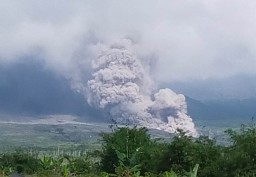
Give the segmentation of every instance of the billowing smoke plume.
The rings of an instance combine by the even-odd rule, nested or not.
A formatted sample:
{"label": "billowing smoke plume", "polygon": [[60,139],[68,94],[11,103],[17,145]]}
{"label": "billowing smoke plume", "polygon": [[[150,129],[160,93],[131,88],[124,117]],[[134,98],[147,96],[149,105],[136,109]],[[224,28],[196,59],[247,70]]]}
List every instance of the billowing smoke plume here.
{"label": "billowing smoke plume", "polygon": [[101,53],[101,55],[92,62],[92,66],[93,70],[92,79],[88,81],[88,100],[89,104],[105,111],[116,123],[123,124],[132,124],[159,129],[174,133],[180,129],[189,135],[196,136],[197,132],[191,118],[187,115],[185,98],[184,95],[174,93],[171,89],[162,89],[153,95],[151,87],[153,83],[148,74],[143,68],[142,64],[138,58],[131,52],[132,46],[129,40],[124,40],[124,41],[111,45],[107,50]]}

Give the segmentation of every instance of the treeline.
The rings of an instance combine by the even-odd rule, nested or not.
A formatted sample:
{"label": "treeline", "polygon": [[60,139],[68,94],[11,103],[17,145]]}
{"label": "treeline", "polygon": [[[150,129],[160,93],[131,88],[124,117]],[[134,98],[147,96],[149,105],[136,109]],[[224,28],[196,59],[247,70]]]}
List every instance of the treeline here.
{"label": "treeline", "polygon": [[94,177],[98,176],[105,177],[113,176],[124,177],[209,177],[252,177],[256,176],[256,128],[254,123],[247,125],[242,125],[240,131],[227,130],[226,132],[229,137],[229,146],[219,145],[213,140],[203,136],[196,138],[188,137],[182,131],[174,137],[169,143],[158,139],[151,139],[145,128],[129,128],[125,127],[119,128],[114,128],[112,133],[102,133],[101,136],[102,149],[76,157],[66,155],[58,157],[46,156],[39,156],[35,153],[20,151],[9,153],[4,153],[0,155],[0,172],[2,176],[7,176],[14,172],[31,176],[89,176]]}

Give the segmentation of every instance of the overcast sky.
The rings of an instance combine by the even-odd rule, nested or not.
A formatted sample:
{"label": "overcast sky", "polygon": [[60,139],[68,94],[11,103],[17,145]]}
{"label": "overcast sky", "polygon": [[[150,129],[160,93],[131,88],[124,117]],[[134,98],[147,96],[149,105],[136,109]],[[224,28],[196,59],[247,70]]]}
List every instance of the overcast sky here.
{"label": "overcast sky", "polygon": [[[43,60],[46,66],[64,75],[74,74],[73,71],[87,63],[92,55],[88,54],[99,42],[108,43],[120,38],[129,37],[136,43],[138,55],[153,60],[154,65],[152,69],[156,81],[168,83],[183,83],[183,86],[177,87],[180,92],[184,91],[188,93],[193,92],[183,88],[195,80],[199,83],[214,80],[224,80],[232,78],[236,84],[236,75],[241,81],[241,76],[248,75],[253,79],[256,74],[256,0],[164,0],[131,0],[127,1],[117,0],[78,0],[74,1],[62,0],[55,1],[47,0],[0,0],[0,65],[14,63],[20,60],[25,60],[26,56],[33,56],[34,60]],[[256,81],[247,79],[244,84]],[[239,93],[239,89],[233,92]]]}

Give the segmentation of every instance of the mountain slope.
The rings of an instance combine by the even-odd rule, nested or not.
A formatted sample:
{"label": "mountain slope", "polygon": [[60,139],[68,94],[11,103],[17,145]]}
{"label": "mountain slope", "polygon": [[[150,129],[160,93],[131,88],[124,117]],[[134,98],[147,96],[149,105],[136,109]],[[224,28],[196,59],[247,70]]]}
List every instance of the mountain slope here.
{"label": "mountain slope", "polygon": [[188,108],[188,112],[191,117],[196,121],[200,121],[219,122],[219,123],[223,122],[232,124],[237,123],[235,124],[245,123],[252,120],[250,119],[256,115],[256,99],[246,99],[242,100],[234,99],[230,100],[212,101],[207,101],[203,102],[193,99],[189,97],[186,97],[187,104]]}

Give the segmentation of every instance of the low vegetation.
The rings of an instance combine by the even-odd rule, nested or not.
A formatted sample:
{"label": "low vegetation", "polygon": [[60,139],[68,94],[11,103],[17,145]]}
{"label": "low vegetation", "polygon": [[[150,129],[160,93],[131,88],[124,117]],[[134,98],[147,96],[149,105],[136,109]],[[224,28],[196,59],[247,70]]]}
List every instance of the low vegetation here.
{"label": "low vegetation", "polygon": [[101,137],[102,148],[89,153],[84,153],[77,156],[67,155],[63,154],[58,156],[44,155],[29,151],[20,150],[0,154],[0,176],[8,176],[13,173],[16,173],[31,177],[52,176],[56,177],[61,176],[65,177],[72,176],[105,177],[193,177],[252,177],[256,176],[256,128],[254,123],[247,125],[242,125],[240,131],[228,130],[226,132],[230,139],[229,146],[219,145],[214,140],[207,137],[192,138],[187,136],[182,132],[178,134],[169,142],[163,141],[159,139],[152,139],[145,128],[129,128],[125,127],[119,128],[113,128],[112,133],[102,133]]}

